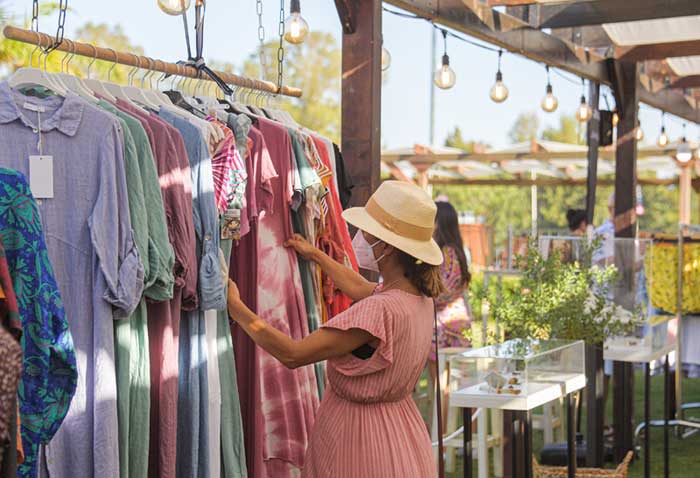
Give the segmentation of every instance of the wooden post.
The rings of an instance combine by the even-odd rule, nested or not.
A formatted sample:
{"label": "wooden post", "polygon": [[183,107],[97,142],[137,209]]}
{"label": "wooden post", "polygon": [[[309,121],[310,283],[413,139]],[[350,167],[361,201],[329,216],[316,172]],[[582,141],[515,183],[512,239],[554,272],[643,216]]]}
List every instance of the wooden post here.
{"label": "wooden post", "polygon": [[[636,166],[637,152],[637,142],[635,136],[639,95],[639,70],[636,63],[622,62],[613,63],[615,79],[613,83],[620,118],[618,125],[618,139],[616,147],[615,196],[615,237],[620,238],[634,238],[636,234],[636,190],[637,170]],[[615,362],[613,374],[613,402],[615,445],[616,460],[621,461],[629,450],[633,449],[633,413],[634,385],[632,364]],[[615,247],[615,261],[619,271],[624,269],[624,263],[617,264],[629,255]],[[616,303],[619,298],[616,292]]]}
{"label": "wooden post", "polygon": [[342,76],[342,149],[347,169],[355,184],[352,197],[352,205],[363,206],[374,190],[378,187],[380,179],[380,142],[381,96],[382,2],[378,0],[353,1],[349,0],[335,0],[343,27]]}
{"label": "wooden post", "polygon": [[591,81],[589,87],[589,103],[592,110],[592,117],[587,126],[588,162],[586,209],[587,224],[592,225],[594,220],[597,180],[597,171],[598,153],[600,141],[600,133],[599,129],[600,123],[599,100],[600,84],[596,82]]}
{"label": "wooden post", "polygon": [[679,220],[680,224],[691,224],[691,207],[692,185],[692,172],[690,163],[684,164],[678,163],[680,167],[679,188],[679,192],[680,196],[679,201]]}

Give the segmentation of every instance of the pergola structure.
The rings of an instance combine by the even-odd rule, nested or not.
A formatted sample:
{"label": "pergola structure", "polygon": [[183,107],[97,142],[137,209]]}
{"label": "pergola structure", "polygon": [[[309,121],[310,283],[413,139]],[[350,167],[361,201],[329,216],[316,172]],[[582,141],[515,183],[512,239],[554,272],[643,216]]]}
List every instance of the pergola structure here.
{"label": "pergola structure", "polygon": [[[615,225],[617,237],[634,237],[637,229],[635,212],[638,159],[636,133],[638,108],[640,102],[693,122],[699,122],[700,52],[700,0],[387,0],[386,3],[509,51],[590,80],[589,100],[593,109],[587,135],[587,208],[591,224],[599,162],[599,90],[601,84],[610,86],[614,94],[618,116],[617,141],[614,151]],[[335,0],[343,32],[342,101],[342,147],[348,169],[356,184],[353,202],[362,206],[379,183],[381,170],[381,86],[382,0]],[[615,418],[632,416],[633,369],[628,365],[615,365]],[[601,419],[588,427],[588,463],[596,466],[602,464],[602,444],[592,446],[591,439],[599,443],[602,435],[602,414]],[[633,445],[633,431],[630,422],[615,427],[618,458]],[[589,414],[602,406],[597,383],[589,392]],[[682,172],[686,183],[690,181],[690,168]]]}

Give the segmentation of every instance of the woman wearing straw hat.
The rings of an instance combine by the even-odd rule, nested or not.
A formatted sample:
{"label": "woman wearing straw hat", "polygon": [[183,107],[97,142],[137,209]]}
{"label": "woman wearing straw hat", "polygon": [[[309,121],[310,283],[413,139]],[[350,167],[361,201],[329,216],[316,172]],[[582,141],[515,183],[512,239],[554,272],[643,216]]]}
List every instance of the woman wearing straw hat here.
{"label": "woman wearing straw hat", "polygon": [[353,243],[361,267],[379,272],[383,278],[382,284],[371,283],[355,272],[336,262],[299,236],[289,239],[286,244],[307,260],[315,261],[333,280],[337,287],[357,302],[350,309],[330,320],[318,330],[301,340],[296,341],[268,325],[241,302],[235,283],[229,282],[228,310],[231,316],[257,344],[291,369],[328,359],[327,388],[312,432],[301,477],[308,478],[432,478],[437,475],[430,440],[424,423],[412,398],[412,393],[429,356],[434,322],[433,298],[443,292],[439,266],[443,259],[442,251],[432,239],[436,212],[436,205],[423,190],[407,183],[389,181],[382,184],[363,208],[353,208],[344,212],[343,218],[359,229]]}

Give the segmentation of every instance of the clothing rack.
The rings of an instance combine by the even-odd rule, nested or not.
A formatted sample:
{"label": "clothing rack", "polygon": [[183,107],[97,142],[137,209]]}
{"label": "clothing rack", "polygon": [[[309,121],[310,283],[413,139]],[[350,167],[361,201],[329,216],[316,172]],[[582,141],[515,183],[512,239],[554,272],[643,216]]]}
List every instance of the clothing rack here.
{"label": "clothing rack", "polygon": [[[173,75],[211,81],[207,76],[194,67],[173,63],[125,52],[121,52],[108,48],[98,47],[91,44],[66,39],[55,49],[82,56],[143,69],[147,69]],[[275,95],[279,94],[291,97],[302,97],[302,90],[294,87],[284,86],[280,88],[272,82],[249,78],[219,71],[214,71],[225,83],[235,85],[242,88],[264,92]],[[46,34],[7,25],[3,31],[5,38],[38,46],[49,45],[54,42],[54,38]]]}

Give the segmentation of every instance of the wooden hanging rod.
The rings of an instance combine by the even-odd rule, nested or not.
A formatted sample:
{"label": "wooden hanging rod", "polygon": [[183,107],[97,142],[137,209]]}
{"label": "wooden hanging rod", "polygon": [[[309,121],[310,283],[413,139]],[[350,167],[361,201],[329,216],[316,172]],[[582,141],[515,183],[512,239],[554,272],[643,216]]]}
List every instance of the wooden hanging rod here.
{"label": "wooden hanging rod", "polygon": [[[163,61],[129,53],[116,51],[112,49],[95,46],[87,43],[77,42],[65,39],[56,49],[86,57],[144,69],[148,69],[168,74],[202,79],[211,81],[208,76],[199,72],[196,68]],[[214,71],[224,82],[244,88],[275,94],[278,94],[278,86],[271,82],[249,78],[225,72]],[[54,37],[46,34],[7,25],[3,31],[4,36],[8,39],[30,44],[48,46],[54,41]],[[297,98],[302,96],[302,90],[294,87],[283,86],[279,94]]]}

